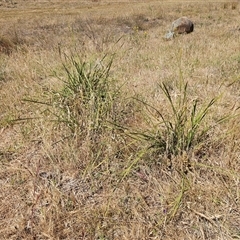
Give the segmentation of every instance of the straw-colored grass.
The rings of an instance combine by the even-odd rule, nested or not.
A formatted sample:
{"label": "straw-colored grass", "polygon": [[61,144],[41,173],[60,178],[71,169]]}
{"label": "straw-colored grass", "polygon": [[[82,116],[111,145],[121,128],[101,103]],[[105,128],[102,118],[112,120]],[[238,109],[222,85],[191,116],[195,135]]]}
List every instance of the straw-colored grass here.
{"label": "straw-colored grass", "polygon": [[[240,239],[240,107],[239,103],[240,73],[240,4],[236,1],[209,2],[190,1],[79,1],[20,1],[0,1],[0,207],[0,239],[137,239]],[[176,37],[169,42],[163,38],[174,20],[182,16],[188,16],[195,24],[193,33]]]}

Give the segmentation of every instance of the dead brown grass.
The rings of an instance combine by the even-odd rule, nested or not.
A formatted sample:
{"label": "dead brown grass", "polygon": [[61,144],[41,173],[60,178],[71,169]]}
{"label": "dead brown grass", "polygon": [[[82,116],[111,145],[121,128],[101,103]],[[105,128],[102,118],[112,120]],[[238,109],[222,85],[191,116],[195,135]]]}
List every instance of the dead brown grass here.
{"label": "dead brown grass", "polygon": [[[2,1],[0,19],[0,115],[0,239],[240,239],[239,177],[240,173],[239,75],[240,65],[239,47],[240,43],[239,19],[240,7],[237,2],[170,2],[147,1],[143,2],[119,1],[83,1],[79,2],[57,1],[30,1]],[[116,123],[126,128],[110,124],[98,134],[73,132],[63,123],[52,121],[55,117],[46,111],[48,105],[34,103],[29,99],[48,102],[53,101],[52,91],[59,91],[63,84],[59,79],[66,80],[66,75],[62,63],[68,64],[63,54],[76,56],[89,62],[98,62],[106,55],[114,55],[110,76],[117,81],[120,91],[114,110]],[[175,97],[179,95],[178,86],[181,79],[188,82],[189,105],[195,98],[203,105],[215,97],[219,98],[208,113],[203,126],[214,125],[219,117],[230,116],[215,127],[195,146],[190,150],[171,157],[160,157],[153,152],[146,150],[147,143],[137,138],[131,138],[127,129],[139,130],[143,133],[156,130],[151,124],[157,121],[153,112],[145,114],[144,107],[136,98],[146,101],[167,116],[172,111],[158,84],[165,82]],[[172,41],[164,41],[163,37],[174,19],[184,15],[188,16],[195,24],[194,32],[188,35],[180,36]],[[171,160],[171,168],[167,164]]]}

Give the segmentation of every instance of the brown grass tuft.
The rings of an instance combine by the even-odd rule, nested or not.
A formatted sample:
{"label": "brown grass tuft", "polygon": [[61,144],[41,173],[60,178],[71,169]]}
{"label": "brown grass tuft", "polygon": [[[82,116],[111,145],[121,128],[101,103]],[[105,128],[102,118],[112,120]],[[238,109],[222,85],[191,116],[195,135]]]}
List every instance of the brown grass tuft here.
{"label": "brown grass tuft", "polygon": [[4,37],[0,37],[0,52],[3,53],[8,54],[8,55],[14,50],[15,46],[14,42],[8,38]]}

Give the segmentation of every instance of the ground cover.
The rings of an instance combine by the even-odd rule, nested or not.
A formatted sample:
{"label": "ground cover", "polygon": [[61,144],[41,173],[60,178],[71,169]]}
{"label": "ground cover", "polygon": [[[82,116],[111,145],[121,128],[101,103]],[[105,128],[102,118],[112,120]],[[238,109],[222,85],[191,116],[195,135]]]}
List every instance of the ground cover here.
{"label": "ground cover", "polygon": [[[128,1],[0,1],[0,200],[0,239],[240,239],[239,179],[240,167],[239,83],[240,75],[240,25],[239,20],[240,6],[238,2],[230,1],[219,2],[149,1],[136,2]],[[188,16],[195,24],[194,32],[166,41],[164,37],[172,21],[181,16]]]}

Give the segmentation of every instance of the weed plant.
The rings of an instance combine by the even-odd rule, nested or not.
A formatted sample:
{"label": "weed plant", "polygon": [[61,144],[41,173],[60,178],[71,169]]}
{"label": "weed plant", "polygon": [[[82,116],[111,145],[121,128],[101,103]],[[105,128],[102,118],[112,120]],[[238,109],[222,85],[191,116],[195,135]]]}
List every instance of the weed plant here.
{"label": "weed plant", "polygon": [[43,101],[33,100],[27,100],[35,103],[44,104],[47,108],[43,111],[50,113],[52,117],[49,118],[59,125],[63,124],[68,127],[73,135],[78,135],[84,137],[89,136],[93,134],[97,135],[104,131],[107,123],[113,116],[112,112],[114,108],[114,101],[116,100],[117,92],[113,80],[110,79],[110,70],[112,63],[112,58],[105,64],[106,56],[98,62],[90,62],[84,61],[72,55],[68,56],[65,55],[66,62],[62,64],[66,78],[62,79],[63,86],[61,90],[53,91],[49,91],[46,93],[46,97]]}
{"label": "weed plant", "polygon": [[[212,128],[212,124],[207,122],[206,116],[208,115],[211,108],[218,98],[213,98],[205,105],[199,106],[199,101],[196,99],[192,100],[189,95],[188,90],[188,82],[179,85],[178,94],[172,94],[169,86],[163,82],[158,85],[165,97],[168,103],[168,112],[163,113],[155,107],[145,101],[137,99],[137,101],[140,101],[147,110],[147,121],[152,124],[143,132],[135,131],[137,132],[131,131],[130,135],[145,141],[148,145],[147,149],[153,151],[156,155],[165,156],[170,159],[172,156],[176,156],[191,152],[195,148],[204,143],[204,141],[208,135],[208,131]],[[217,121],[220,122],[222,119]]]}
{"label": "weed plant", "polygon": [[76,60],[73,56],[69,56],[70,67],[64,64],[64,69],[67,74],[67,80],[63,82],[65,85],[63,90],[57,94],[58,96],[55,100],[55,104],[61,110],[62,114],[58,115],[58,120],[61,122],[66,122],[73,132],[77,129],[81,132],[87,131],[88,133],[93,132],[101,132],[110,116],[114,101],[116,96],[116,92],[112,85],[113,82],[110,80],[109,73],[112,63],[112,59],[104,66],[103,59],[97,63],[88,63],[84,61]]}

